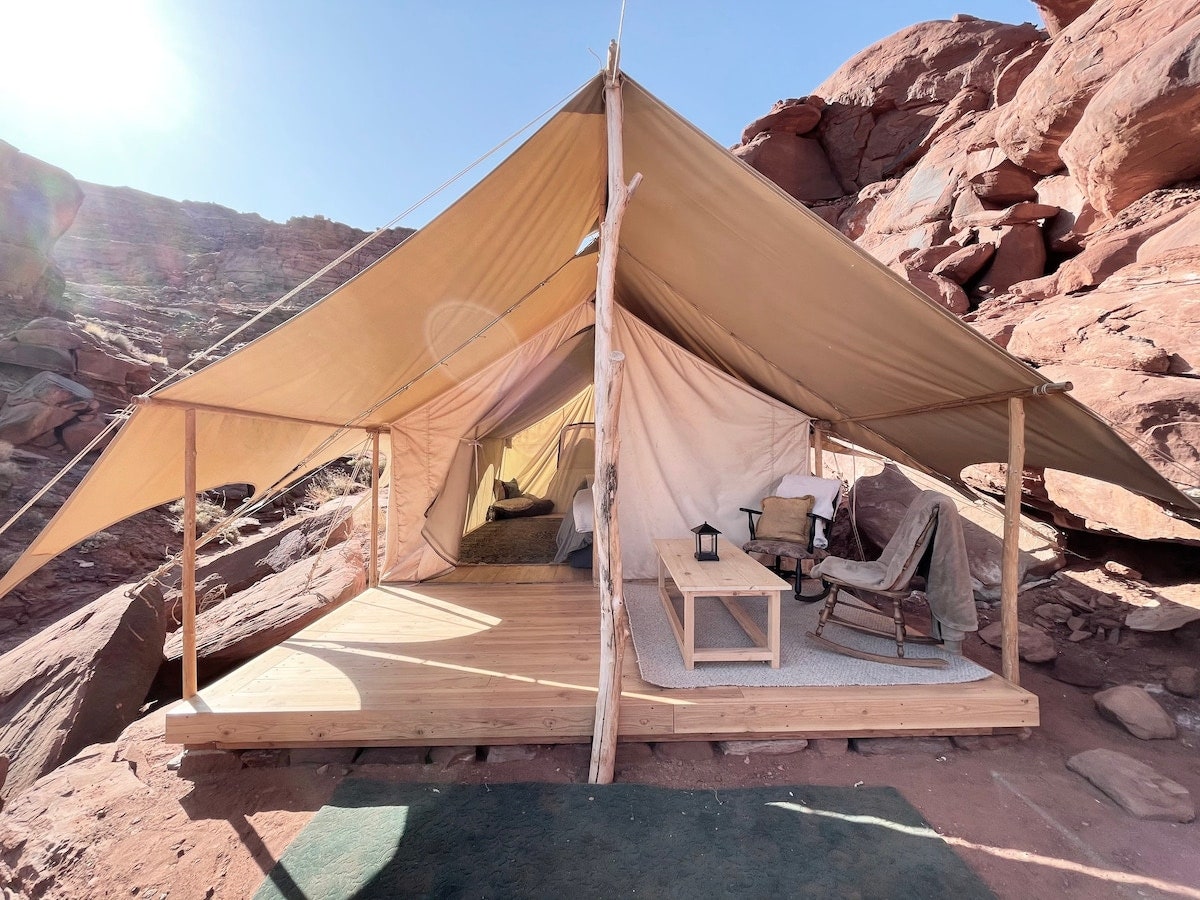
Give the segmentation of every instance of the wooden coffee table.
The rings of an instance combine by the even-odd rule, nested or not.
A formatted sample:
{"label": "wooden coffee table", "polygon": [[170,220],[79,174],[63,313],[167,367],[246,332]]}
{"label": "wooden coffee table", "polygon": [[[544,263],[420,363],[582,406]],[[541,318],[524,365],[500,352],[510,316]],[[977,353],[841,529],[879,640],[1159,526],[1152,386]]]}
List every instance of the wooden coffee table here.
{"label": "wooden coffee table", "polygon": [[[659,593],[683,657],[686,669],[693,669],[696,661],[768,661],[774,669],[780,667],[780,612],[782,594],[792,586],[731,544],[722,544],[719,549],[720,560],[699,562],[694,558],[695,542],[690,539],[658,539],[653,542],[659,559]],[[695,599],[698,595],[717,597],[756,645],[749,648],[695,648]],[[766,635],[743,608],[741,600],[747,597],[764,597],[767,603],[768,625]],[[681,621],[669,594],[666,579],[668,574],[683,597],[683,617]]]}

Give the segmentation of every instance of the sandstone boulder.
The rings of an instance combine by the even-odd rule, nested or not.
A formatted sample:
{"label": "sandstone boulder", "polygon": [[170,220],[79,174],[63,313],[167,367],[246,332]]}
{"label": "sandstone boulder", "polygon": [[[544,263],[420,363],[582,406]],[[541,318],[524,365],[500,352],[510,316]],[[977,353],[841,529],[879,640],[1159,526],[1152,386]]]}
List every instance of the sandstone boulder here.
{"label": "sandstone boulder", "polygon": [[776,132],[795,135],[803,135],[813,130],[821,120],[821,112],[825,105],[822,99],[814,96],[777,101],[766,115],[747,126],[741,137],[741,144],[748,144],[761,133]]}
{"label": "sandstone boulder", "polygon": [[782,132],[763,132],[746,144],[735,149],[733,153],[797,199],[803,201],[814,201],[841,197],[845,192],[831,168],[822,145],[815,139]]}
{"label": "sandstone boulder", "polygon": [[[1031,663],[1045,663],[1055,660],[1058,654],[1051,637],[1039,628],[1018,622],[1018,642],[1020,658]],[[993,647],[999,648],[1002,644],[1002,623],[994,622],[980,629],[978,633],[981,640]]]}
{"label": "sandstone boulder", "polygon": [[1195,808],[1189,792],[1181,785],[1131,757],[1109,749],[1095,749],[1072,756],[1067,762],[1068,768],[1085,778],[1130,814],[1143,819],[1173,822],[1192,822],[1195,818]]}
{"label": "sandstone boulder", "polygon": [[898,272],[914,287],[934,302],[957,314],[964,314],[969,308],[969,302],[966,294],[962,287],[948,278],[918,270],[901,267]]}
{"label": "sandstone boulder", "polygon": [[981,293],[1002,294],[1015,284],[1041,276],[1045,272],[1046,252],[1044,238],[1039,225],[1027,223],[980,229],[979,242],[993,244],[996,249],[990,263],[983,269],[975,289]]}
{"label": "sandstone boulder", "polygon": [[[280,643],[363,589],[365,573],[365,547],[362,540],[354,539],[325,552],[319,561],[306,559],[199,613],[197,621],[199,669],[202,674],[219,672]],[[177,632],[166,641],[164,651],[168,662],[177,662],[182,657],[182,634]]]}
{"label": "sandstone boulder", "polygon": [[[1187,484],[1194,483],[1193,472],[1200,468],[1200,387],[1194,378],[1162,376],[1130,369],[1066,364],[1044,365],[1040,371],[1053,381],[1070,381],[1074,386],[1073,395],[1105,419],[1118,425],[1128,441],[1135,442],[1147,462],[1161,471],[1165,476]],[[1167,340],[1149,330],[1150,340]],[[1119,515],[1121,510],[1113,510],[1111,515]]]}
{"label": "sandstone boulder", "polygon": [[[42,300],[49,292],[45,277],[50,264],[50,253],[55,243],[71,225],[83,199],[82,191],[74,178],[64,171],[20,152],[10,144],[0,141],[0,297]],[[36,309],[40,304],[27,304],[27,308]]]}
{"label": "sandstone boulder", "polygon": [[1191,698],[1200,697],[1200,670],[1193,666],[1173,666],[1169,671],[1164,685],[1169,692],[1176,695]]}
{"label": "sandstone boulder", "polygon": [[68,350],[22,343],[14,340],[0,341],[0,363],[56,373],[64,375],[73,375],[75,371],[75,362],[73,354]]}
{"label": "sandstone boulder", "polygon": [[1123,726],[1133,735],[1143,740],[1170,739],[1176,736],[1177,730],[1174,722],[1161,706],[1142,688],[1131,685],[1120,685],[1093,695],[1093,700],[1102,716]]}
{"label": "sandstone boulder", "polygon": [[1070,175],[1056,175],[1040,179],[1036,186],[1036,199],[1038,203],[1059,208],[1059,212],[1045,223],[1044,230],[1049,249],[1057,253],[1077,253],[1082,249],[1086,236],[1098,226],[1097,214],[1087,201],[1077,182]]}
{"label": "sandstone boulder", "polygon": [[1169,603],[1156,606],[1139,608],[1130,612],[1126,618],[1126,626],[1135,631],[1152,632],[1174,631],[1192,622],[1200,621],[1200,609],[1173,603]]}
{"label": "sandstone boulder", "polygon": [[[1159,289],[1132,292],[1100,291],[1076,297],[1057,297],[1040,304],[1015,327],[1008,345],[1009,352],[1036,365],[1081,365],[1163,375],[1172,372],[1173,362],[1200,361],[1200,297],[1193,297],[1190,292]],[[1121,398],[1124,406],[1132,406],[1131,398]]]}
{"label": "sandstone boulder", "polygon": [[1094,5],[1098,0],[1034,0],[1049,33],[1052,37],[1056,35]]}
{"label": "sandstone boulder", "polygon": [[1055,524],[1061,527],[1122,535],[1143,540],[1167,541],[1200,546],[1200,527],[1168,515],[1155,503],[1119,487],[1072,473],[1047,469],[1042,474],[1043,485],[1040,496],[1025,495],[1024,502],[1047,512]]}
{"label": "sandstone boulder", "polygon": [[1104,683],[1104,673],[1101,664],[1092,653],[1082,653],[1073,647],[1065,650],[1055,660],[1050,673],[1057,681],[1085,688],[1098,688]]}
{"label": "sandstone boulder", "polygon": [[1054,39],[1049,50],[1017,90],[1013,100],[1000,113],[995,138],[1007,157],[1018,165],[1041,174],[1052,174],[1064,168],[1058,149],[1079,122],[1085,109],[1100,88],[1146,47],[1171,33],[1200,10],[1200,0],[1102,0],[1081,14]]}
{"label": "sandstone boulder", "polygon": [[975,194],[979,197],[993,203],[1004,205],[1035,200],[1037,195],[1035,187],[1036,176],[1028,170],[1020,168],[1006,158],[998,147],[990,147],[970,153],[965,162],[965,175]]}
{"label": "sandstone boulder", "polygon": [[90,744],[116,739],[122,729],[136,718],[161,663],[165,623],[164,606],[151,590],[132,600],[125,596],[128,586],[121,586],[0,656],[0,751],[12,760],[4,796],[11,797]]}
{"label": "sandstone boulder", "polygon": [[1001,107],[1013,100],[1020,85],[1033,71],[1049,49],[1050,42],[1046,41],[1034,45],[1011,60],[998,75],[993,90],[995,107]]}
{"label": "sandstone boulder", "polygon": [[840,180],[853,190],[896,173],[898,161],[913,162],[910,152],[928,136],[942,112],[964,92],[979,97],[969,105],[985,109],[999,74],[1017,57],[1042,41],[1042,35],[1031,25],[1014,26],[961,17],[954,21],[925,22],[905,29],[865,49],[845,63],[814,92],[827,101],[818,130]]}
{"label": "sandstone boulder", "polygon": [[[870,555],[882,548],[898,527],[906,509],[921,489],[895,465],[887,464],[878,475],[859,478],[852,487],[852,497],[858,530]],[[980,585],[977,590],[988,596],[997,595],[1000,582],[1000,562],[1002,519],[964,501],[959,506],[972,577]],[[1030,530],[1022,529],[1019,568],[1021,578],[1045,576],[1062,567],[1063,559],[1052,531],[1031,521],[1025,521]]]}
{"label": "sandstone boulder", "polygon": [[960,285],[964,285],[980,271],[990,261],[996,250],[995,245],[988,243],[970,245],[954,252],[933,268],[932,273],[949,279]]}
{"label": "sandstone boulder", "polygon": [[1179,20],[1177,29],[1144,48],[1105,84],[1088,103],[1077,125],[1061,146],[1059,154],[1093,206],[1103,213],[1113,215],[1150,191],[1200,175],[1200,157],[1193,148],[1200,137],[1200,16],[1188,22]]}
{"label": "sandstone boulder", "polygon": [[[197,583],[203,586],[203,595],[211,597],[210,604],[215,604],[244,591],[265,578],[284,571],[325,544],[328,553],[336,553],[335,547],[349,537],[354,524],[344,500],[334,499],[323,505],[310,515],[294,516],[257,535],[244,538],[233,545],[199,558],[196,573]],[[174,623],[180,621],[179,602],[180,570],[177,566],[163,574],[159,581],[165,588],[170,618]]]}
{"label": "sandstone boulder", "polygon": [[40,372],[8,396],[0,413],[0,438],[14,444],[28,443],[76,418],[79,414],[95,408],[94,395],[89,389],[67,378],[48,372]]}

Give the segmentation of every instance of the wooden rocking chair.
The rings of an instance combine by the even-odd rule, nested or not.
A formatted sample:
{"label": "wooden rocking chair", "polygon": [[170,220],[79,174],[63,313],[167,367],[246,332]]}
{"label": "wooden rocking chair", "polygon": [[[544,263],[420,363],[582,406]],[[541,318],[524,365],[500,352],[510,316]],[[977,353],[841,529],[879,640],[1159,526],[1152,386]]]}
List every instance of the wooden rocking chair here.
{"label": "wooden rocking chair", "polygon": [[[955,653],[961,648],[961,640],[952,641],[908,632],[901,603],[913,593],[912,581],[919,575],[928,576],[934,548],[933,538],[936,528],[957,529],[958,535],[951,534],[948,540],[962,542],[961,529],[956,512],[941,512],[946,504],[954,505],[950,499],[936,492],[925,491],[910,506],[897,530],[876,561],[858,562],[831,557],[814,568],[812,573],[827,585],[828,596],[817,625],[808,637],[828,649],[857,658],[890,664],[927,668],[945,668],[949,662],[943,658],[918,658],[905,656],[905,644],[941,645]],[[854,630],[883,637],[894,637],[897,655],[890,656],[849,647],[824,637],[822,632],[832,622]],[[851,591],[860,591],[885,597],[893,603],[891,619],[856,595]]]}

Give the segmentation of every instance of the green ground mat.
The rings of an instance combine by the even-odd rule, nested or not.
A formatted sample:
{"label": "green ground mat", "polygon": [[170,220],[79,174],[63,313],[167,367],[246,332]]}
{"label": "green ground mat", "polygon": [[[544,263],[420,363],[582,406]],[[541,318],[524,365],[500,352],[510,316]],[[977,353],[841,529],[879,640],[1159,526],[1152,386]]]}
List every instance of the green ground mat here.
{"label": "green ground mat", "polygon": [[415,897],[528,898],[760,898],[906,898],[970,900],[995,896],[932,830],[913,807],[892,788],[779,787],[730,790],[672,790],[636,785],[525,784],[477,785],[398,784],[352,779],[344,781],[287,849],[255,896],[255,900],[320,900]]}

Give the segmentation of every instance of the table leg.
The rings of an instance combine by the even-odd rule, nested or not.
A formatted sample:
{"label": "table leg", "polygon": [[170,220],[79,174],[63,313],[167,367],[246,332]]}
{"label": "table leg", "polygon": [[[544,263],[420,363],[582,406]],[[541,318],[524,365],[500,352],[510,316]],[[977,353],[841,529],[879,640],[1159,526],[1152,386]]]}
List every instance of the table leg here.
{"label": "table leg", "polygon": [[695,595],[690,592],[683,592],[684,612],[684,641],[683,652],[685,669],[690,670],[694,669],[694,663],[695,613]]}
{"label": "table leg", "polygon": [[768,607],[768,647],[771,653],[771,668],[780,668],[781,662],[781,647],[780,624],[781,607],[783,591],[770,592],[767,597]]}

